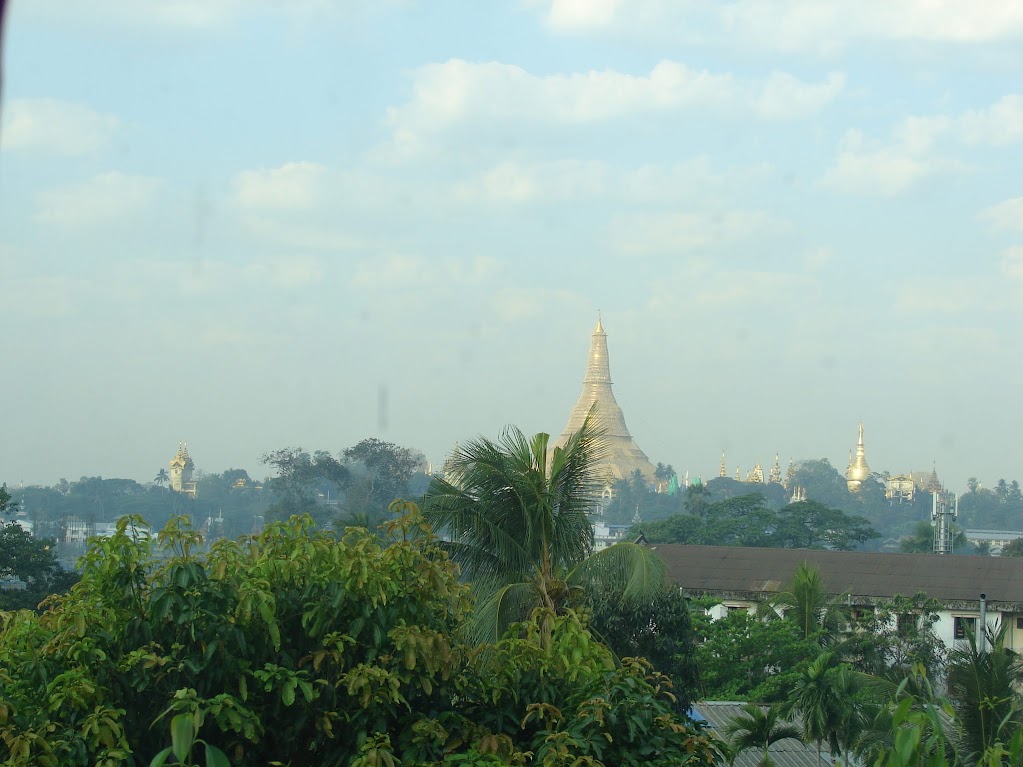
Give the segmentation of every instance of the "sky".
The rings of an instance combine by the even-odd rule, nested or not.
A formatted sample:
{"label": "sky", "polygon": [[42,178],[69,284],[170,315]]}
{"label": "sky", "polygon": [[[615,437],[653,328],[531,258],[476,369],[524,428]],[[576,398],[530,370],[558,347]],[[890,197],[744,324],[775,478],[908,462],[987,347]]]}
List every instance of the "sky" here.
{"label": "sky", "polygon": [[99,475],[150,481],[185,440],[199,470],[269,473],[260,456],[286,446],[337,452],[370,436],[418,449],[438,464],[458,441],[497,436],[506,425],[559,435],[579,393],[598,310],[607,333],[614,388],[634,438],[651,459],[695,476],[715,476],[723,449],[731,472],[775,459],[827,458],[843,471],[862,419],[869,464],[876,471],[936,470],[950,488],[1022,477],[1019,339],[1023,324],[1023,5],[1016,0],[526,0],[509,2],[361,0],[14,0],[7,19],[0,143],[0,408],[0,480],[12,486]]}

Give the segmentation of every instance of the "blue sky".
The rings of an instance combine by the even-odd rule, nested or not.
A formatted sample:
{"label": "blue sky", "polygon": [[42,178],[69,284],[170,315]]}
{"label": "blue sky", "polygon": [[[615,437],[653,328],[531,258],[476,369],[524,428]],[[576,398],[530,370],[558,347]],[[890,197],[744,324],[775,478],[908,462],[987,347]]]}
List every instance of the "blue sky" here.
{"label": "blue sky", "polygon": [[872,469],[898,472],[936,467],[954,490],[968,477],[1020,479],[1019,354],[1023,276],[1023,7],[1018,2],[570,0],[508,2],[138,1],[15,0],[8,19],[0,161],[0,278],[4,295],[1,481],[36,483],[96,474],[150,480],[185,439],[200,469],[242,467],[261,477],[260,454],[286,445],[337,451],[370,435],[416,447],[437,462],[458,442],[508,425],[560,433],[576,400],[598,308],[603,313],[617,395],[636,440],[651,458],[704,477],[716,472],[721,449],[745,472],[757,461],[826,457],[842,469],[862,417]]}

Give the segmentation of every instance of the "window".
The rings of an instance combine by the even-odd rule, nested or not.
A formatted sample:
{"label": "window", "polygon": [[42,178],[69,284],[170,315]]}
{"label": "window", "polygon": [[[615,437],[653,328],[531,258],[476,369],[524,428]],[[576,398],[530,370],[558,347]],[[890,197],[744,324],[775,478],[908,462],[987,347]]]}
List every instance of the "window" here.
{"label": "window", "polygon": [[954,617],[954,638],[958,640],[975,636],[976,632],[976,625],[977,619],[974,617]]}
{"label": "window", "polygon": [[1018,616],[1016,619],[1016,628],[1019,629],[1023,630],[1023,617]]}

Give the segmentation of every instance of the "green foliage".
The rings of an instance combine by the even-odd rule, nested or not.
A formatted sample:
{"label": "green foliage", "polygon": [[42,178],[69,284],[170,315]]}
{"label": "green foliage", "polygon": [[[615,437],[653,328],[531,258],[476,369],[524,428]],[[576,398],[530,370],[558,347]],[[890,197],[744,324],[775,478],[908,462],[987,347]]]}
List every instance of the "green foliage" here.
{"label": "green foliage", "polygon": [[670,682],[643,661],[615,658],[571,612],[537,611],[496,645],[469,648],[462,642],[471,599],[455,565],[437,544],[414,504],[395,504],[400,515],[380,536],[351,527],[340,540],[314,529],[308,516],[270,525],[257,537],[206,545],[184,519],[176,518],[154,539],[140,518],[122,518],[113,537],[92,541],[81,582],[42,613],[0,613],[0,740],[7,767],[56,767],[182,764],[247,767],[268,765],[370,767],[454,764],[619,765],[710,765],[717,753],[714,742],[677,717]]}
{"label": "green foliage", "polygon": [[687,599],[677,587],[667,586],[649,600],[623,602],[612,594],[601,591],[591,591],[592,612],[589,623],[595,634],[619,657],[644,657],[658,671],[666,675],[672,682],[679,711],[686,711],[699,695],[699,676],[696,660],[693,631]]}
{"label": "green foliage", "polygon": [[569,767],[573,765],[647,765],[654,767],[681,765],[708,765],[721,758],[718,744],[677,715],[670,681],[641,660],[625,658],[619,666],[606,648],[594,640],[573,612],[555,616],[539,610],[526,622],[514,626],[496,646],[473,653],[465,696],[468,717],[490,733],[480,741],[480,751],[501,755],[511,762],[526,762],[547,767]]}
{"label": "green foliage", "polygon": [[593,554],[590,516],[599,487],[594,471],[605,447],[589,421],[561,447],[549,448],[549,435],[542,433],[529,437],[511,426],[497,443],[483,437],[461,446],[448,462],[448,478],[432,480],[426,499],[425,513],[436,529],[449,535],[452,554],[472,581],[479,600],[474,618],[476,639],[493,642],[507,626],[522,619],[538,606],[553,614],[583,603],[588,589],[597,588],[616,593],[619,599],[645,599],[657,593],[664,583],[664,563],[645,547],[623,542]]}
{"label": "green foliage", "polygon": [[357,757],[374,732],[409,732],[432,710],[449,706],[460,655],[455,638],[468,608],[468,592],[458,581],[455,566],[435,547],[412,508],[390,528],[391,546],[363,530],[350,530],[340,542],[311,528],[307,518],[269,526],[258,538],[237,542],[221,541],[205,556],[198,535],[176,519],[154,541],[139,532],[142,520],[123,518],[114,537],[93,542],[81,582],[39,618],[25,613],[6,616],[0,639],[0,736],[18,765],[145,764],[165,746],[159,717],[189,714],[196,736],[218,747],[240,765],[344,763]]}
{"label": "green foliage", "polygon": [[708,504],[701,492],[693,494],[693,505],[700,515],[678,514],[658,521],[638,523],[629,533],[638,535],[641,531],[649,543],[664,543],[804,548],[852,549],[878,534],[864,518],[847,514],[812,501],[789,504],[777,510],[772,510],[764,496],[758,493],[745,494]]}
{"label": "green foliage", "polygon": [[762,753],[760,764],[763,767],[771,763],[768,750],[773,743],[786,739],[802,740],[802,732],[793,724],[783,721],[779,705],[774,705],[765,707],[754,703],[748,703],[743,708],[743,713],[736,717],[727,725],[726,730],[732,750],[732,761],[740,754],[748,750],[760,749]]}
{"label": "green foliage", "polygon": [[899,595],[874,605],[873,611],[860,612],[850,625],[852,630],[841,638],[840,650],[843,659],[862,672],[897,682],[911,673],[912,669],[921,667],[934,677],[943,677],[948,659],[947,647],[933,630],[941,604],[922,592],[910,597]]}
{"label": "green foliage", "polygon": [[65,592],[77,579],[77,574],[63,569],[57,561],[54,541],[35,538],[18,524],[0,521],[0,581],[6,581],[7,588],[0,589],[0,610],[36,609],[39,604],[50,595]]}
{"label": "green foliage", "polygon": [[820,652],[820,641],[818,636],[804,637],[795,621],[768,620],[744,610],[733,610],[720,620],[713,620],[701,610],[693,610],[692,616],[696,645],[696,658],[704,697],[713,700],[746,700],[758,702],[781,701],[785,699],[801,669]]}
{"label": "green foliage", "polygon": [[1023,708],[1018,693],[1018,686],[1023,679],[1023,658],[1005,645],[1006,632],[1004,628],[997,636],[988,636],[991,647],[981,648],[972,636],[962,645],[953,650],[950,659],[948,678],[949,694],[961,726],[963,751],[969,755],[977,756],[987,751],[1000,742],[1005,743],[1023,728]]}
{"label": "green foliage", "polygon": [[417,471],[425,459],[418,451],[369,437],[341,452],[337,459],[326,451],[316,451],[311,454],[299,448],[285,448],[267,453],[262,460],[277,472],[268,485],[274,494],[274,502],[268,512],[271,517],[282,518],[295,514],[308,513],[320,524],[335,524],[340,527],[364,521],[373,526],[385,518],[388,505],[396,499],[419,494],[422,490],[411,487]]}

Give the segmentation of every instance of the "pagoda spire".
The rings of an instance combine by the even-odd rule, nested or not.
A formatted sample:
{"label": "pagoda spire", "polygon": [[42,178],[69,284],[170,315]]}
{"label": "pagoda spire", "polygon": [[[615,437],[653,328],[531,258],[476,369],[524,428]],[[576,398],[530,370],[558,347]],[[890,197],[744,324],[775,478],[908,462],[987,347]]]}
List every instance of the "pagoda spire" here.
{"label": "pagoda spire", "polygon": [[850,456],[850,462],[846,473],[847,487],[850,492],[858,492],[861,488],[863,482],[870,477],[871,471],[865,457],[864,436],[864,428],[861,420],[858,426],[858,438],[855,457]]}
{"label": "pagoda spire", "polygon": [[725,450],[722,450],[720,466],[719,473],[719,477],[727,477],[727,471]]}
{"label": "pagoda spire", "polygon": [[614,479],[629,479],[637,469],[649,481],[654,481],[655,469],[644,452],[636,445],[626,425],[623,413],[614,396],[608,358],[607,336],[602,323],[600,312],[592,335],[582,390],[561,436],[555,446],[563,445],[571,435],[579,431],[592,411],[595,422],[602,430],[607,449],[607,457],[598,469],[598,473],[603,472],[609,485]]}

